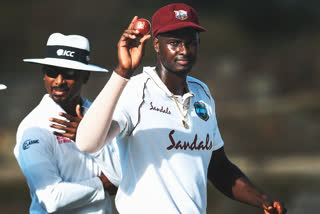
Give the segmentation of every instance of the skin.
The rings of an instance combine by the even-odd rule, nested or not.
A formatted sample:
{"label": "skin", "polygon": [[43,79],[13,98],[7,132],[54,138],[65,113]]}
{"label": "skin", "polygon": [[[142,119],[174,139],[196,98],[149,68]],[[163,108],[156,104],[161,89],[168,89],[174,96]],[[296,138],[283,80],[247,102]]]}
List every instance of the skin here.
{"label": "skin", "polygon": [[[50,97],[67,112],[65,113],[61,112],[58,114],[67,120],[62,120],[55,118],[49,118],[49,121],[54,122],[49,125],[56,129],[64,131],[64,133],[58,132],[53,132],[55,135],[69,138],[75,141],[76,134],[78,126],[83,116],[81,112],[81,97],[80,95],[82,87],[88,81],[90,74],[88,71],[77,71],[81,73],[76,78],[72,79],[66,79],[60,74],[55,78],[50,77],[45,74],[43,79],[46,90]],[[99,177],[103,185],[105,190],[111,194],[115,194],[117,189],[108,179],[103,173],[97,177]],[[63,72],[68,70],[67,68],[53,67]]]}
{"label": "skin", "polygon": [[[145,35],[136,43],[139,33],[139,31],[133,29],[133,24],[139,17],[134,17],[129,26],[122,35],[118,43],[118,65],[115,71],[117,75],[113,74],[108,82],[99,94],[86,114],[80,124],[79,128],[77,146],[80,151],[90,153],[95,152],[115,137],[120,131],[119,124],[112,117],[115,108],[121,94],[131,76],[140,63],[143,57],[144,47],[151,35]],[[199,43],[198,33],[192,28],[187,28],[170,32],[153,39],[154,48],[157,54],[158,61],[156,67],[156,72],[167,87],[174,94],[181,94],[185,93],[186,79],[187,75],[191,70],[196,61],[197,54]],[[287,213],[283,203],[273,199],[265,193],[254,186],[250,180],[242,173],[240,169],[228,160],[223,147],[213,152],[211,160],[208,169],[208,179],[222,192],[226,195],[231,198],[263,209],[265,213],[275,213],[280,214]],[[96,119],[94,115],[101,115],[101,118]]]}
{"label": "skin", "polygon": [[[79,104],[81,100],[80,95],[82,86],[88,81],[89,77],[89,71],[78,71],[80,72],[79,76],[75,79],[66,79],[60,74],[55,78],[50,77],[45,74],[43,79],[46,90],[50,97],[58,104],[69,114],[73,116],[77,116],[76,110],[76,106]],[[54,67],[56,69],[62,72],[70,70],[66,68]]]}
{"label": "skin", "polygon": [[186,78],[188,74],[191,70],[193,66],[196,62],[199,45],[199,33],[192,28],[186,28],[176,31],[174,31],[159,35],[153,39],[154,48],[157,54],[158,62],[156,66],[156,70],[158,74],[161,79],[172,93],[178,95],[183,95],[185,92],[185,88]]}
{"label": "skin", "polygon": [[[153,45],[157,55],[157,60],[156,71],[161,79],[172,93],[178,95],[185,94],[186,78],[189,72],[190,73],[193,66],[196,62],[199,45],[199,36],[195,29],[189,28],[182,29],[162,34],[153,39]],[[286,209],[283,203],[272,198],[254,185],[236,165],[229,161],[224,151],[224,147],[213,152],[211,160],[208,169],[208,178],[216,187],[220,191],[232,199],[263,209],[265,214],[282,214],[286,213]],[[119,64],[115,71],[121,76],[126,78],[130,78],[134,71],[138,66],[143,55],[143,50],[145,42],[150,37],[143,37],[140,41],[140,46],[133,46],[133,41],[137,36],[139,32],[132,29],[132,24],[137,18],[136,16],[132,21],[128,28],[122,35],[118,44],[118,56]]]}

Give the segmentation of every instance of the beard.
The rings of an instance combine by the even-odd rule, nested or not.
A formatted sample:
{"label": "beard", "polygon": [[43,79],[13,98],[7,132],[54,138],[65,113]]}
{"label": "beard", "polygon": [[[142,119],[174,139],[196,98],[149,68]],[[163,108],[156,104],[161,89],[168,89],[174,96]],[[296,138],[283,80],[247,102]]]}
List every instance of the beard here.
{"label": "beard", "polygon": [[55,96],[52,96],[52,98],[54,101],[56,103],[62,107],[63,108],[67,106],[68,104],[69,102],[70,104],[70,99],[66,98],[59,97]]}

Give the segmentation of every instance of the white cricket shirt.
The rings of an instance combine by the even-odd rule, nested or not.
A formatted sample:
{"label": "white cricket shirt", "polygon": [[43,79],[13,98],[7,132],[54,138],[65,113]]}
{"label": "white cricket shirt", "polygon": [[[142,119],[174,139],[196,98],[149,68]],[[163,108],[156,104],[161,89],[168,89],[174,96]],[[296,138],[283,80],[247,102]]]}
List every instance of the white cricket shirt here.
{"label": "white cricket shirt", "polygon": [[[122,170],[122,178],[116,198],[116,207],[121,214],[137,213],[144,214],[156,213],[177,214],[206,214],[207,194],[207,170],[213,151],[223,147],[223,142],[217,124],[214,101],[206,85],[195,78],[187,77],[188,92],[178,99],[179,106],[183,115],[179,111],[171,93],[158,76],[153,67],[145,67],[143,73],[131,78],[124,90],[116,107],[114,118],[120,124],[121,134],[117,137]],[[184,115],[187,111],[182,104],[186,105],[191,97],[189,110],[186,118],[187,128],[183,127],[182,120]]]}
{"label": "white cricket shirt", "polygon": [[[27,181],[29,187],[32,200],[30,208],[30,213],[62,213],[85,214],[91,213],[98,214],[111,214],[111,202],[108,193],[104,191],[102,183],[97,176],[101,174],[101,170],[92,155],[86,154],[79,151],[73,141],[68,138],[56,136],[52,133],[54,129],[48,126],[51,123],[48,118],[53,117],[63,119],[58,113],[65,111],[46,94],[36,108],[23,119],[18,128],[17,135],[17,143],[14,149],[14,154]],[[106,169],[110,170],[111,177],[115,177],[116,172],[112,172],[113,165],[104,157],[112,156],[114,151],[113,144],[109,144],[94,156],[98,159],[103,156],[107,166],[103,172],[108,176]],[[91,103],[87,100],[83,98],[83,108],[87,109]]]}

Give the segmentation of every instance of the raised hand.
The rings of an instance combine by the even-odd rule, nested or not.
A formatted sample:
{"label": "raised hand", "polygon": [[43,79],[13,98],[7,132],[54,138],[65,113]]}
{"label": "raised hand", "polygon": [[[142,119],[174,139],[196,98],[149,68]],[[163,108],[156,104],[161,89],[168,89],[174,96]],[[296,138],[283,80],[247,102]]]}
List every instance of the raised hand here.
{"label": "raised hand", "polygon": [[133,29],[133,24],[138,18],[136,15],[132,20],[128,28],[124,32],[121,37],[118,43],[118,66],[115,70],[119,75],[126,78],[130,78],[134,71],[139,65],[143,56],[144,52],[144,48],[146,41],[152,36],[150,35],[145,35],[141,37],[137,36],[139,35],[139,31]]}
{"label": "raised hand", "polygon": [[71,140],[75,141],[77,129],[80,122],[83,117],[82,113],[81,112],[81,108],[79,104],[76,107],[76,111],[77,117],[72,116],[68,114],[61,112],[58,114],[61,116],[65,118],[66,118],[66,120],[62,120],[55,118],[50,118],[49,121],[56,123],[54,124],[50,124],[50,127],[60,130],[64,131],[64,133],[59,132],[55,131],[52,133],[55,134],[57,136],[61,136],[70,138]]}

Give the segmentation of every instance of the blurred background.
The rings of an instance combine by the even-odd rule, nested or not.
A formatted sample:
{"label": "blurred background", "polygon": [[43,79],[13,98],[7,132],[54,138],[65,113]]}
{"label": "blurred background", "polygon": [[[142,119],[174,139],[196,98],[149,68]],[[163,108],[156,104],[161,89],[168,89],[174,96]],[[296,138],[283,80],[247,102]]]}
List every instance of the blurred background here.
{"label": "blurred background", "polygon": [[[191,75],[202,80],[208,85],[215,100],[219,127],[230,159],[240,167],[256,185],[273,196],[285,202],[290,214],[304,214],[314,213],[320,200],[320,84],[320,1],[310,0],[226,0],[222,1],[212,0],[185,1],[175,1],[184,2],[198,10],[201,24],[209,31],[200,34],[201,40],[198,61]],[[85,35],[90,41],[91,49],[91,63],[104,67],[112,71],[116,65],[116,46],[121,34],[135,15],[151,20],[152,14],[160,7],[174,2],[167,0],[156,1],[138,0],[121,0],[113,1],[89,0],[72,0],[64,1],[34,0],[24,1],[12,0],[3,2],[0,11],[1,42],[0,55],[0,83],[7,85],[7,90],[0,91],[0,213],[28,213],[30,198],[26,183],[13,155],[16,129],[20,121],[39,103],[45,91],[39,66],[22,62],[23,58],[44,58],[46,42],[50,34],[54,32]],[[233,214],[237,213],[258,214],[261,210],[233,201],[225,197],[209,183],[208,190],[208,214],[217,213]],[[82,94],[93,100],[111,75],[109,74],[93,73]],[[142,65],[153,65],[156,59],[149,41]]]}

